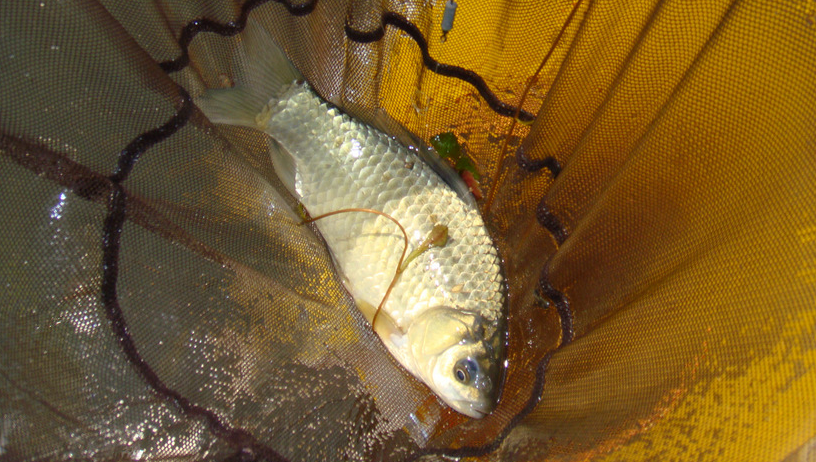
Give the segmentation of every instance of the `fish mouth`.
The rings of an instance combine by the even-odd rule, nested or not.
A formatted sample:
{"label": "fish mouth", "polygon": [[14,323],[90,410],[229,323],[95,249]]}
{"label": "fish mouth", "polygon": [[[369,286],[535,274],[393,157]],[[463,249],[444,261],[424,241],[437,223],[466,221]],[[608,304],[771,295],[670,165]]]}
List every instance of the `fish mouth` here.
{"label": "fish mouth", "polygon": [[484,405],[477,404],[470,402],[463,403],[463,405],[454,407],[457,411],[470,417],[476,419],[480,419],[488,415],[492,411],[492,407]]}

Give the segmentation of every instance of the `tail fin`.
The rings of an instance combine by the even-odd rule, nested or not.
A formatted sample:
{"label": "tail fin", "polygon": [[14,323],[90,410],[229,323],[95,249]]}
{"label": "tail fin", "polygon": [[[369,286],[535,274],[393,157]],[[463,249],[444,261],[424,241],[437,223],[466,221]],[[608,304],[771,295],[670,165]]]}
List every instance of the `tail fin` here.
{"label": "tail fin", "polygon": [[236,69],[242,70],[235,78],[236,86],[232,88],[218,89],[210,89],[195,100],[196,104],[212,122],[244,126],[261,129],[256,119],[270,100],[279,96],[293,81],[302,79],[302,76],[264,28],[256,22],[248,22],[240,37],[242,41],[234,60]]}

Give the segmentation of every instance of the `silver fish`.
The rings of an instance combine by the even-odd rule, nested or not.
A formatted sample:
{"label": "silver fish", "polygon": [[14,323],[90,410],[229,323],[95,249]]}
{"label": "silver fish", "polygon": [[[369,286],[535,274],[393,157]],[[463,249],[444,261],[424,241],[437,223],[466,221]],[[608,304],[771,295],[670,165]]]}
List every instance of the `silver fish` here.
{"label": "silver fish", "polygon": [[[333,108],[314,93],[262,27],[249,24],[242,35],[242,51],[246,59],[246,74],[234,88],[209,90],[195,101],[210,121],[252,127],[270,135],[270,152],[277,175],[313,217],[342,209],[357,208],[377,210],[393,217],[407,230],[410,252],[427,239],[435,225],[444,225],[448,231],[448,243],[423,252],[400,273],[373,326],[389,352],[454,410],[479,419],[494,409],[501,384],[504,357],[503,282],[498,255],[473,201],[467,202],[432,167],[396,139]],[[320,219],[315,223],[327,244],[347,290],[370,323],[392,282],[404,245],[403,235],[391,220],[371,213],[347,212]]]}

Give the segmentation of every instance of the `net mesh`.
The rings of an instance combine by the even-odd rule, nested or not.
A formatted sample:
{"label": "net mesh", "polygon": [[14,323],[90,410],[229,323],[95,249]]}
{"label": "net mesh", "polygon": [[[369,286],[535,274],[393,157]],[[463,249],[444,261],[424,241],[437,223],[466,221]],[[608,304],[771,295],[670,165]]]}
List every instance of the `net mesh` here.
{"label": "net mesh", "polygon": [[[4,290],[0,344],[0,456],[5,460],[123,459],[232,460],[441,460],[469,456],[482,460],[816,460],[816,409],[816,156],[816,4],[812,1],[460,1],[453,29],[442,40],[443,1],[248,1],[46,1],[0,3],[0,189],[5,204],[0,210],[0,284]],[[322,97],[358,117],[373,122],[384,114],[425,141],[437,133],[454,130],[483,174],[481,208],[504,261],[508,284],[509,348],[507,382],[497,411],[481,420],[470,420],[448,409],[390,357],[342,287],[325,248],[312,229],[280,219],[295,204],[273,172],[264,135],[249,129],[212,125],[191,102],[207,88],[230,87],[246,62],[232,59],[247,19],[267,28]]]}

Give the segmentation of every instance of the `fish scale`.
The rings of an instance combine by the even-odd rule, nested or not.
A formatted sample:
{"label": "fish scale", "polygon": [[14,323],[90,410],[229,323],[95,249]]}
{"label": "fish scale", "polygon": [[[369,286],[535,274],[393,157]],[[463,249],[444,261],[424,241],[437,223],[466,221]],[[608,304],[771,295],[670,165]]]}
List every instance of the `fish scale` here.
{"label": "fish scale", "polygon": [[[296,188],[302,203],[312,216],[349,208],[364,208],[382,211],[400,222],[409,236],[409,253],[429,235],[435,223],[447,226],[450,240],[445,247],[427,250],[401,274],[383,308],[400,325],[409,324],[423,308],[440,305],[475,309],[488,319],[496,319],[502,306],[502,281],[497,277],[499,260],[477,210],[468,207],[444,181],[412,152],[391,138],[329,106],[313,93],[306,84],[293,86],[281,96],[266,129],[297,161]],[[347,279],[355,281],[352,295],[374,306],[379,305],[393,276],[404,241],[395,225],[385,218],[370,214],[356,213],[331,216],[318,221],[317,225]],[[304,128],[317,136],[303,136]]]}

